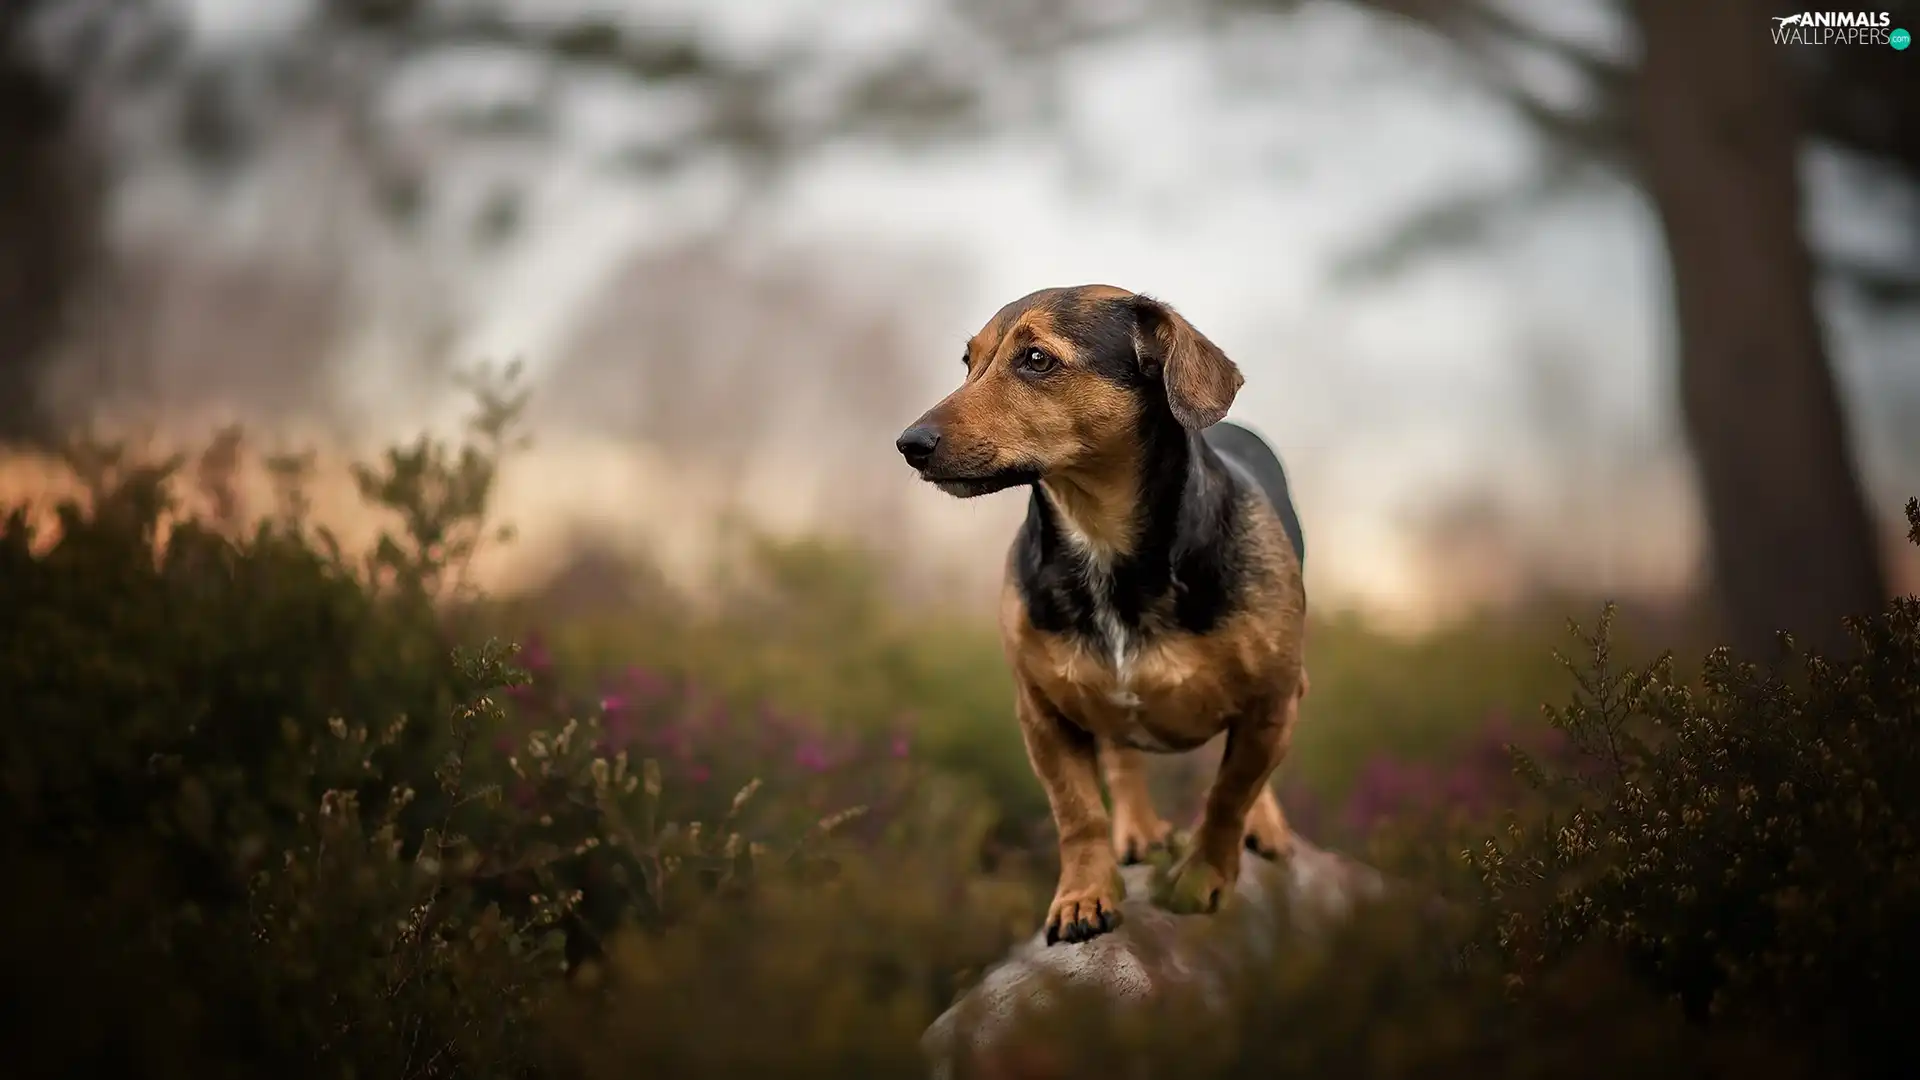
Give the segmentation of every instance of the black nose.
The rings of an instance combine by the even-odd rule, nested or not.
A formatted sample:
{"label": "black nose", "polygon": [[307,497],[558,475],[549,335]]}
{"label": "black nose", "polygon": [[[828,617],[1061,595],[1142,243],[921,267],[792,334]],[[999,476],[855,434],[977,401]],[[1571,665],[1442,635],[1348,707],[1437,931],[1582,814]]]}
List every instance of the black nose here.
{"label": "black nose", "polygon": [[922,468],[930,461],[940,439],[940,433],[932,427],[924,425],[918,425],[905,430],[896,441],[896,447],[910,465],[917,469]]}

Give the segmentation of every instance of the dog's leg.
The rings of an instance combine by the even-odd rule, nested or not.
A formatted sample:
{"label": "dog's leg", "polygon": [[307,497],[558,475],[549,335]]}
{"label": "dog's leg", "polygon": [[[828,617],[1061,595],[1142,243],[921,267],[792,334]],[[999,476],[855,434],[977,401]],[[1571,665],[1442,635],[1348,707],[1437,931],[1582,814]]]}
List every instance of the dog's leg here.
{"label": "dog's leg", "polygon": [[1158,815],[1152,803],[1146,779],[1143,755],[1134,749],[1102,740],[1099,744],[1099,760],[1112,807],[1112,843],[1114,851],[1121,862],[1128,864],[1144,861],[1152,850],[1165,844],[1171,832],[1171,825]]}
{"label": "dog's leg", "polygon": [[[1292,834],[1270,782],[1262,785],[1259,796],[1248,816],[1244,839],[1246,848],[1271,860],[1283,860],[1291,855],[1293,847]],[[1297,722],[1300,703],[1308,693],[1309,683],[1303,670],[1299,690],[1288,704],[1289,714],[1284,721],[1289,734]]]}
{"label": "dog's leg", "polygon": [[1045,929],[1047,944],[1085,941],[1118,927],[1121,921],[1120,903],[1125,891],[1109,837],[1110,822],[1101,798],[1095,741],[1024,687],[1018,695],[1019,720],[1032,767],[1047,794],[1058,835],[1061,868],[1056,893],[1048,912]]}
{"label": "dog's leg", "polygon": [[1172,870],[1161,898],[1162,905],[1175,913],[1192,914],[1216,912],[1238,881],[1241,854],[1251,813],[1290,744],[1295,695],[1289,693],[1286,704],[1241,716],[1230,726],[1219,770],[1207,795],[1203,815],[1191,845]]}

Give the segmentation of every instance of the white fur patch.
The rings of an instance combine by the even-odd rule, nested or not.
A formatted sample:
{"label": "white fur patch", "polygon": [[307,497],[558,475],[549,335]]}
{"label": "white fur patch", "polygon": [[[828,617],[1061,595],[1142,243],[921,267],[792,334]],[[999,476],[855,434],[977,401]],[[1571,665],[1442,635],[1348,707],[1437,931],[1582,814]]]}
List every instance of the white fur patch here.
{"label": "white fur patch", "polygon": [[1114,681],[1106,697],[1114,705],[1128,710],[1129,729],[1118,734],[1119,741],[1139,749],[1166,753],[1170,748],[1142,723],[1139,712],[1144,703],[1133,685],[1138,657],[1138,644],[1110,603],[1112,563],[1116,553],[1111,547],[1097,541],[1055,501],[1063,534],[1081,557],[1081,573],[1094,605],[1093,618],[1100,639],[1093,651],[1099,662],[1111,671]]}
{"label": "white fur patch", "polygon": [[1111,589],[1111,568],[1116,553],[1112,547],[1098,540],[1069,514],[1058,500],[1052,500],[1065,537],[1081,556],[1081,572],[1094,604],[1094,621],[1103,640],[1103,656],[1111,665],[1123,687],[1127,681],[1126,670],[1132,659],[1132,644],[1126,629],[1108,601]]}

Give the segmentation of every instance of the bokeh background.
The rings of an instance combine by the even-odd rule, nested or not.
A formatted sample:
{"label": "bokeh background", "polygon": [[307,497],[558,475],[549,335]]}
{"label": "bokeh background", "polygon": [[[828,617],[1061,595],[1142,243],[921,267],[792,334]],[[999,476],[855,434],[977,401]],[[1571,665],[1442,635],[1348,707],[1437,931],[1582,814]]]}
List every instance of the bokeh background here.
{"label": "bokeh background", "polygon": [[[959,379],[958,346],[1002,303],[1038,287],[1102,281],[1166,298],[1233,355],[1248,377],[1232,416],[1266,433],[1287,465],[1308,537],[1310,699],[1277,784],[1302,837],[1386,871],[1414,895],[1247,972],[1197,1012],[1156,997],[1149,1018],[1056,1012],[989,1075],[1203,1076],[1540,1078],[1905,1076],[1920,935],[1920,469],[1920,48],[1920,9],[1903,0],[1860,42],[1746,0],[0,0],[0,691],[1,1043],[18,1076],[331,1077],[925,1076],[921,1032],[1043,919],[1057,883],[1057,838],[1019,737],[992,615],[1018,495],[957,502],[913,480],[891,442]],[[1212,752],[1154,761],[1158,807],[1190,821]],[[1847,663],[1777,661],[1777,630]]]}
{"label": "bokeh background", "polygon": [[[1023,509],[1016,494],[961,504],[916,483],[891,450],[892,435],[957,381],[956,346],[1001,303],[1037,287],[1102,280],[1168,298],[1233,355],[1248,377],[1232,415],[1266,433],[1286,460],[1311,542],[1316,708],[1286,782],[1346,800],[1364,775],[1405,787],[1403,760],[1497,743],[1557,684],[1542,628],[1619,600],[1629,634],[1761,646],[1784,625],[1820,642],[1917,572],[1893,522],[1920,472],[1920,59],[1882,45],[1775,45],[1757,5],[1496,0],[815,0],[11,0],[0,17],[0,367],[9,502],[70,488],[59,440],[77,429],[189,447],[238,422],[252,451],[315,450],[314,514],[351,543],[370,540],[384,519],[357,498],[344,464],[421,430],[449,430],[467,401],[449,375],[476,360],[525,363],[532,444],[504,464],[490,512],[518,535],[475,556],[511,634],[539,634],[568,678],[585,687],[632,665],[709,680],[736,697],[913,734],[1032,817],[1039,807],[1012,734],[990,624],[1002,546]],[[257,463],[237,467],[260,513],[266,484]],[[1718,115],[1740,136],[1703,138]]]}

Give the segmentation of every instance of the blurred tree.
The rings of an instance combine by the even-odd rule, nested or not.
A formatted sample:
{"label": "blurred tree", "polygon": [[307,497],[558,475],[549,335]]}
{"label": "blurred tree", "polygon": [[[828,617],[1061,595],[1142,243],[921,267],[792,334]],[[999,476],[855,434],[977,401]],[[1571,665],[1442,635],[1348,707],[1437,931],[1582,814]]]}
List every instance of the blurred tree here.
{"label": "blurred tree", "polygon": [[74,92],[35,62],[28,47],[28,28],[41,0],[11,0],[0,7],[0,443],[43,438],[50,433],[36,401],[38,375],[61,329],[94,256],[101,199],[87,145],[74,122],[78,107]]}
{"label": "blurred tree", "polygon": [[[965,127],[980,105],[962,65],[933,39],[862,56],[830,52],[831,43],[806,34],[760,49],[718,46],[700,21],[634,13],[560,12],[540,3],[466,3],[455,0],[311,0],[259,14],[238,0],[217,13],[247,23],[291,13],[286,23],[211,44],[196,35],[194,5],[177,0],[0,0],[0,227],[0,441],[43,441],[56,433],[37,392],[64,315],[101,265],[84,257],[95,251],[115,185],[148,167],[179,167],[210,188],[232,182],[290,141],[322,136],[332,157],[356,168],[369,202],[393,227],[419,234],[444,225],[482,250],[510,242],[525,222],[525,185],[552,164],[551,152],[579,98],[610,89],[657,108],[625,118],[625,134],[596,164],[648,180],[717,164],[749,194],[765,189],[797,154],[839,136],[867,132],[904,142]],[[445,92],[422,109],[401,100],[410,75],[491,60],[526,75],[503,95]]]}
{"label": "blurred tree", "polygon": [[[1700,479],[1716,598],[1731,642],[1749,653],[1765,649],[1780,628],[1822,647],[1842,646],[1841,617],[1875,609],[1886,595],[1878,534],[1855,471],[1849,434],[1816,302],[1816,285],[1826,281],[1873,305],[1920,301],[1920,250],[1898,265],[1839,250],[1812,251],[1803,229],[1802,153],[1815,145],[1909,190],[1920,191],[1920,70],[1893,48],[1850,45],[1792,48],[1771,41],[1771,8],[1755,0],[1601,0],[1556,8],[1477,0],[1354,0],[1434,31],[1459,48],[1473,71],[1545,139],[1544,167],[1520,190],[1478,192],[1429,209],[1385,234],[1346,267],[1353,274],[1386,273],[1442,243],[1478,240],[1492,220],[1560,194],[1597,175],[1626,180],[1651,202],[1669,258],[1681,413]],[[1545,16],[1583,13],[1615,19],[1628,43],[1612,48],[1548,28]],[[1571,77],[1580,90],[1575,104],[1541,88],[1540,64]],[[1225,0],[1234,7],[1290,6],[1258,0]],[[1909,3],[1892,24],[1919,23]]]}
{"label": "blurred tree", "polygon": [[[1454,46],[1466,69],[1540,136],[1540,167],[1517,186],[1465,192],[1428,206],[1357,247],[1338,269],[1345,280],[1381,278],[1440,250],[1483,242],[1504,222],[1604,182],[1623,182],[1649,200],[1668,251],[1682,420],[1700,481],[1715,596],[1728,638],[1747,654],[1765,651],[1782,628],[1823,649],[1846,647],[1842,617],[1878,609],[1886,594],[1878,531],[1863,494],[1817,304],[1816,286],[1830,284],[1867,306],[1908,308],[1920,302],[1920,235],[1894,260],[1838,249],[1813,251],[1803,230],[1803,151],[1819,146],[1882,186],[1920,195],[1920,71],[1906,52],[1860,45],[1792,47],[1772,42],[1772,8],[1755,0],[1346,0],[1353,6],[1425,29]],[[1016,57],[1041,56],[1106,34],[1160,30],[1181,20],[1210,19],[1217,39],[1234,39],[1235,19],[1293,16],[1301,0],[1164,0],[1128,5],[1030,0],[957,0]],[[1920,26],[1920,8],[1903,0],[1888,4],[1894,26]]]}
{"label": "blurred tree", "polygon": [[[184,48],[185,7],[167,0],[12,0],[0,15],[0,160],[25,162],[0,182],[0,343],[0,435],[33,431],[32,373],[86,269],[102,203],[77,177],[85,146],[72,106],[82,98],[137,104],[148,148],[182,152],[212,180],[246,167],[260,150],[317,115],[363,160],[371,194],[397,224],[413,228],[436,216],[435,185],[483,189],[445,212],[482,245],[509,240],[522,222],[520,183],[550,160],[539,152],[574,90],[610,85],[651,95],[675,121],[637,120],[604,165],[653,178],[720,160],[752,190],[774,180],[796,155],[840,137],[867,134],[903,142],[1005,126],[1019,107],[1046,109],[1057,56],[1094,38],[1154,30],[1193,14],[1286,15],[1298,0],[1170,0],[1120,5],[1082,0],[952,0],[928,5],[929,31],[876,48],[847,48],[830,33],[795,34],[760,48],[723,47],[687,19],[554,12],[551,6],[435,0],[325,0],[302,8],[297,24],[234,50]],[[1920,74],[1895,50],[1845,46],[1791,49],[1772,44],[1759,0],[1606,0],[1527,7],[1499,0],[1349,0],[1436,31],[1543,137],[1543,165],[1526,190],[1479,193],[1431,208],[1349,262],[1352,273],[1385,272],[1438,243],[1477,239],[1488,221],[1599,175],[1626,180],[1652,202],[1670,255],[1683,419],[1701,479],[1716,589],[1735,643],[1763,649],[1775,628],[1792,627],[1821,644],[1837,644],[1839,615],[1875,609],[1885,589],[1874,530],[1857,477],[1813,290],[1823,277],[1880,303],[1920,298],[1920,259],[1895,267],[1836,251],[1811,252],[1801,229],[1800,150],[1821,143],[1920,191]],[[424,121],[394,108],[394,87],[434,61],[503,57],[534,73],[520,93],[480,106],[458,95]],[[1550,28],[1544,15],[1612,14],[1631,43],[1608,48]],[[452,154],[472,139],[523,149],[520,174]],[[1529,78],[1544,63],[1574,77],[1583,91],[1572,104]]]}

